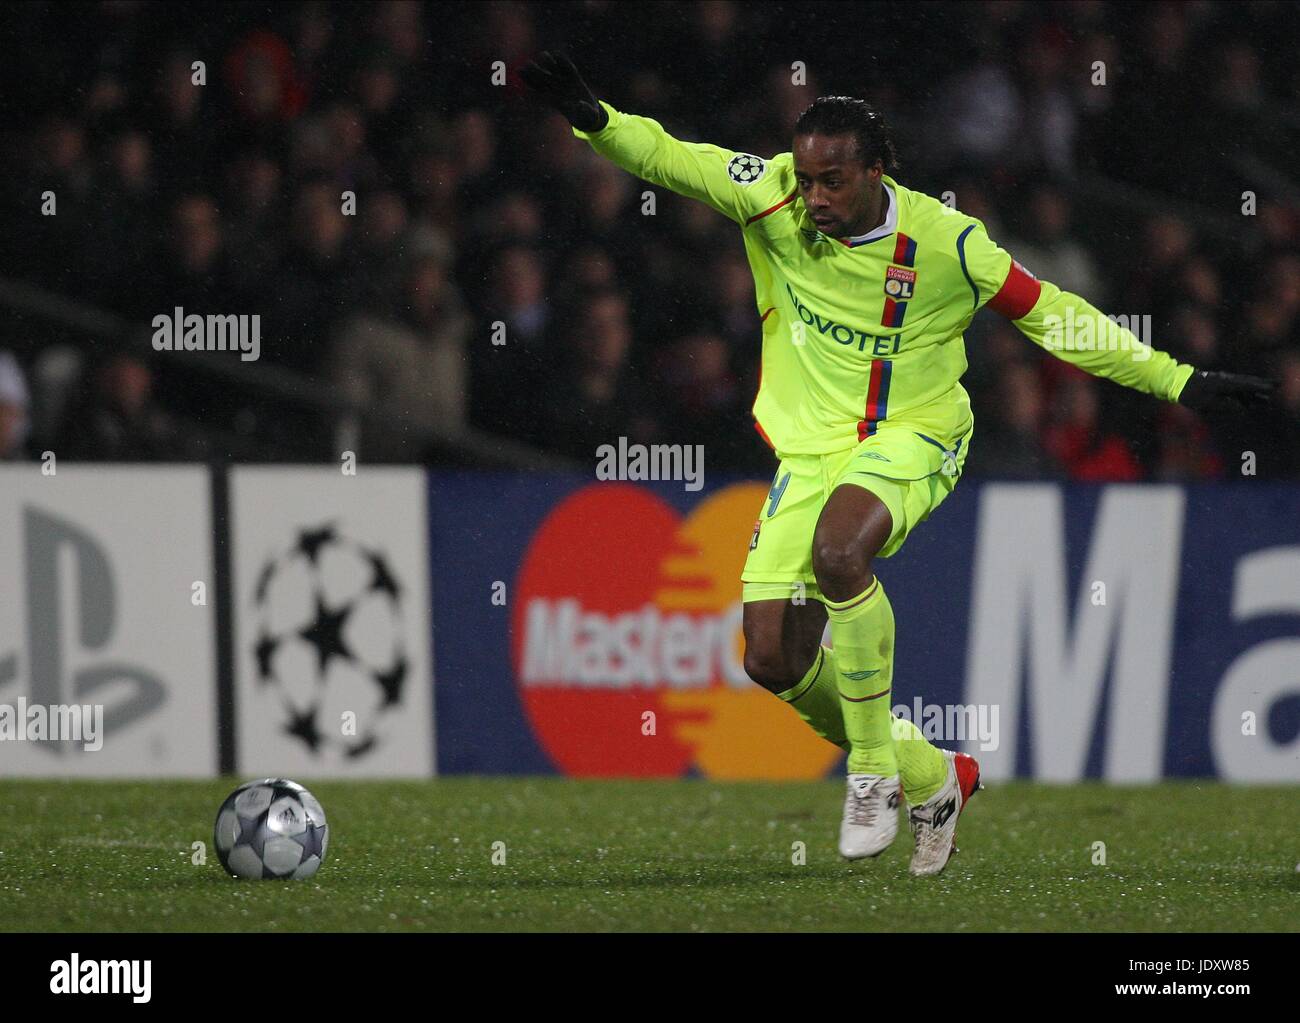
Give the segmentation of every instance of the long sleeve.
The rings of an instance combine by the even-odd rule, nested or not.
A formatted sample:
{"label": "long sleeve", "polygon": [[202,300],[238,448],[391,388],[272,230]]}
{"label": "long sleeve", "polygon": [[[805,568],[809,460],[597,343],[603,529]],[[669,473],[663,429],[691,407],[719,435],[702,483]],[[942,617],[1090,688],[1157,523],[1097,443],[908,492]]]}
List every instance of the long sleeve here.
{"label": "long sleeve", "polygon": [[1025,336],[1058,358],[1073,364],[1089,373],[1172,402],[1177,400],[1183,386],[1194,372],[1194,367],[1178,362],[1168,354],[1143,343],[1128,327],[1107,317],[1081,297],[1045,281],[1041,285],[1040,297],[1028,314],[1013,321]]}
{"label": "long sleeve", "polygon": [[619,112],[607,103],[601,102],[610,117],[605,127],[597,132],[574,131],[575,135],[588,141],[595,151],[639,178],[677,193],[704,202],[743,226],[750,218],[786,198],[767,161],[751,154],[739,153],[710,144],[684,142],[672,137],[655,119]]}
{"label": "long sleeve", "polygon": [[988,237],[982,225],[977,221],[962,236],[963,261],[978,306],[984,304],[1008,317],[1025,336],[1057,358],[1073,364],[1095,376],[1104,378],[1173,403],[1195,370],[1193,366],[1177,362],[1173,357],[1146,344],[1122,320],[1107,317],[1083,298],[1046,281],[1038,280]]}

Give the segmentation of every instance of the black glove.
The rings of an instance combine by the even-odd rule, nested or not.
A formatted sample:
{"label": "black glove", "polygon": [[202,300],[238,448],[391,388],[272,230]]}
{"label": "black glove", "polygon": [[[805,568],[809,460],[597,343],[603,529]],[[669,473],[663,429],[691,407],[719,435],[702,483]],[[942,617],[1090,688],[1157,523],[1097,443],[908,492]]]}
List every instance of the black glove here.
{"label": "black glove", "polygon": [[608,121],[608,116],[570,59],[564,54],[544,51],[521,71],[522,80],[569,120],[573,126],[581,131],[594,132],[603,129]]}
{"label": "black glove", "polygon": [[1272,392],[1276,385],[1274,381],[1248,375],[1198,370],[1187,381],[1177,399],[1180,404],[1202,412],[1229,412],[1261,408],[1268,404]]}

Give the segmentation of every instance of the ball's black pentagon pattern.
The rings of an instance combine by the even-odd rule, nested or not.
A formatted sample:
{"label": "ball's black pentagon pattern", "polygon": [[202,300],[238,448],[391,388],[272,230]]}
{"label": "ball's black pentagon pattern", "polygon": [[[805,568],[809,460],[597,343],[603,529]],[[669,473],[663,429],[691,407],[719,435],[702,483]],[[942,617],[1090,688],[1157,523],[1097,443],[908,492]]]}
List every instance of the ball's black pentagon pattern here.
{"label": "ball's black pentagon pattern", "polygon": [[246,879],[302,879],[314,874],[324,859],[328,842],[328,827],[321,804],[302,786],[287,779],[263,779],[243,784],[229,795],[219,810],[214,828],[214,845],[223,868],[233,876]]}
{"label": "ball's black pentagon pattern", "polygon": [[[282,709],[281,731],[316,754],[331,750],[353,760],[366,757],[382,744],[384,729],[395,717],[405,691],[409,668],[401,611],[403,585],[384,554],[347,538],[331,523],[316,528],[303,528],[292,546],[268,560],[259,573],[253,599],[259,620],[252,647],[257,688],[277,691]],[[310,591],[310,608],[292,627],[277,619],[277,595],[284,586],[304,585]],[[352,566],[352,576],[343,593],[326,585],[331,556]],[[356,649],[347,637],[350,624],[360,636],[376,635],[390,639],[386,649]],[[356,714],[356,734],[342,733],[340,710]]]}
{"label": "ball's black pentagon pattern", "polygon": [[732,157],[727,166],[728,175],[739,185],[749,185],[755,183],[764,176],[766,168],[765,160],[751,154],[739,153]]}

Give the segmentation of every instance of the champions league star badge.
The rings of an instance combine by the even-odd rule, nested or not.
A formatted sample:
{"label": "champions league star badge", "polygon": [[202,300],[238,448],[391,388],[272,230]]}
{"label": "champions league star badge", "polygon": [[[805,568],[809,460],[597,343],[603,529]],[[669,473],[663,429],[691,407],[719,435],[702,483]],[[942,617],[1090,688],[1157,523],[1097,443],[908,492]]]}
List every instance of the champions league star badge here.
{"label": "champions league star badge", "polygon": [[762,179],[765,174],[766,168],[765,160],[751,154],[737,153],[730,160],[727,165],[727,172],[730,178],[739,185],[751,185]]}

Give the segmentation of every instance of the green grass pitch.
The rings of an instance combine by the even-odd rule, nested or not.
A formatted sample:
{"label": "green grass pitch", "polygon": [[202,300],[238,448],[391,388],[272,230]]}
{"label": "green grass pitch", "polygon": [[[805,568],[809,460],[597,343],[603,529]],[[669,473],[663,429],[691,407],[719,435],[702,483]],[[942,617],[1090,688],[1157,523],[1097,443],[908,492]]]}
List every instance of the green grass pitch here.
{"label": "green grass pitch", "polygon": [[[939,878],[913,879],[906,872],[912,843],[904,822],[895,845],[878,860],[845,863],[834,849],[843,787],[837,781],[794,784],[451,778],[425,782],[303,782],[323,801],[331,829],[328,859],[316,877],[306,882],[244,882],[226,877],[210,845],[215,811],[237,781],[187,782],[4,781],[0,791],[0,931],[891,931],[1300,931],[1300,787],[1233,787],[1206,782],[1144,786],[994,784],[974,797],[958,828],[959,853]],[[207,864],[191,863],[196,840],[207,844]],[[493,843],[504,843],[505,864],[493,864]],[[1094,863],[1097,842],[1105,843],[1105,865]],[[797,842],[806,847],[806,864],[795,864]]]}

